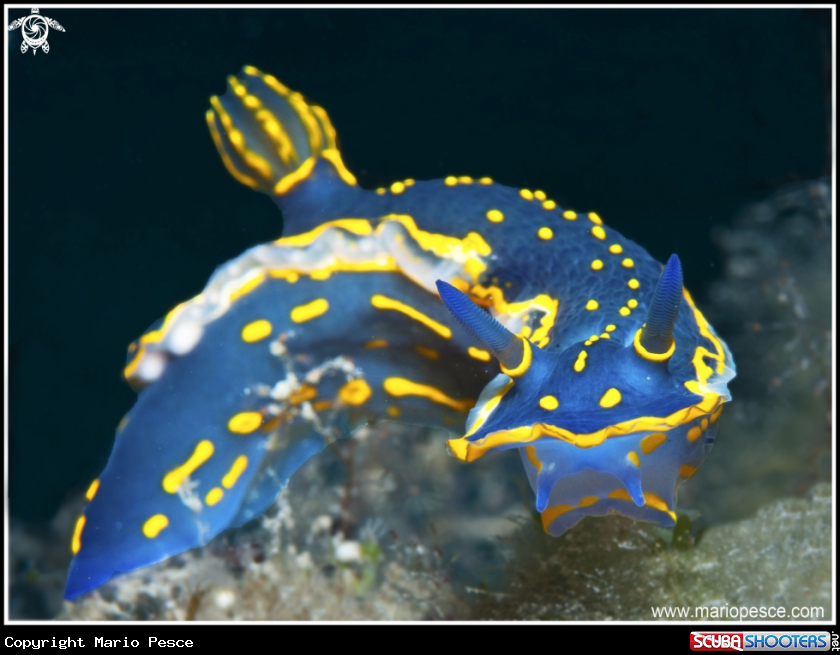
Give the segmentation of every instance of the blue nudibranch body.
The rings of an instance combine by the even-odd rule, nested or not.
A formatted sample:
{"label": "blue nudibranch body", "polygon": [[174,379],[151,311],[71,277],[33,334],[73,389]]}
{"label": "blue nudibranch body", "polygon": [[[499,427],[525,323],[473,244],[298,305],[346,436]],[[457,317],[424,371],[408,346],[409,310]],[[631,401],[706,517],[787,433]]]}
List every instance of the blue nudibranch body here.
{"label": "blue nudibranch body", "polygon": [[222,97],[213,97],[205,118],[226,169],[241,183],[271,195],[283,211],[288,230],[282,239],[255,247],[217,269],[201,294],[177,306],[130,346],[124,377],[140,392],[137,403],[119,424],[107,468],[88,490],[89,503],[76,525],[65,597],[71,600],[112,578],[205,543],[227,528],[239,526],[265,512],[298,467],[329,444],[377,417],[464,431],[446,443],[452,455],[468,463],[493,450],[519,449],[547,533],[559,536],[586,516],[615,513],[673,527],[676,488],[696,471],[712,446],[735,367],[729,351],[683,289],[679,260],[673,256],[665,269],[637,245],[603,224],[599,215],[559,207],[541,191],[504,187],[487,178],[452,177],[430,181],[404,180],[374,191],[362,190],[342,162],[329,116],[269,75],[247,65]]}

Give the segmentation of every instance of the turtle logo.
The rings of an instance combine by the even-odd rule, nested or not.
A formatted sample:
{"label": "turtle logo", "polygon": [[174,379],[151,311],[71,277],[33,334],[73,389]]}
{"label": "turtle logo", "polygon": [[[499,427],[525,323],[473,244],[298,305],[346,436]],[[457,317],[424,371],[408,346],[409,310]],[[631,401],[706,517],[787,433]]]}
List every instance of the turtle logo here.
{"label": "turtle logo", "polygon": [[49,31],[49,27],[65,33],[65,30],[59,23],[52,19],[40,15],[38,8],[33,8],[30,15],[13,21],[8,27],[9,32],[21,27],[23,42],[21,45],[21,52],[25,54],[31,46],[34,55],[39,48],[42,48],[45,53],[49,53],[49,45],[46,39]]}

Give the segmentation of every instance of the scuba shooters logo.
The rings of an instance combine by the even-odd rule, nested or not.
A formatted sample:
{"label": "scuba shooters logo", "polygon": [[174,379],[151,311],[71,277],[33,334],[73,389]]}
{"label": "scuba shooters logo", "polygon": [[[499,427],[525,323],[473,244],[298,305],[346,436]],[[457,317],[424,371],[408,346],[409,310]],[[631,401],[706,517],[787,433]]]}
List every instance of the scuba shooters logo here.
{"label": "scuba shooters logo", "polygon": [[744,638],[743,633],[737,632],[692,632],[690,646],[692,651],[743,651]]}
{"label": "scuba shooters logo", "polygon": [[34,55],[39,48],[43,49],[44,53],[49,53],[50,46],[47,41],[47,37],[50,27],[61,32],[65,32],[65,29],[56,21],[50,18],[40,15],[38,8],[33,8],[30,15],[22,18],[17,19],[8,26],[8,31],[13,31],[20,27],[23,40],[21,47],[21,52],[26,53],[30,47]]}
{"label": "scuba shooters logo", "polygon": [[785,651],[829,651],[831,641],[827,632],[703,632],[695,631],[690,634],[690,650],[695,651]]}

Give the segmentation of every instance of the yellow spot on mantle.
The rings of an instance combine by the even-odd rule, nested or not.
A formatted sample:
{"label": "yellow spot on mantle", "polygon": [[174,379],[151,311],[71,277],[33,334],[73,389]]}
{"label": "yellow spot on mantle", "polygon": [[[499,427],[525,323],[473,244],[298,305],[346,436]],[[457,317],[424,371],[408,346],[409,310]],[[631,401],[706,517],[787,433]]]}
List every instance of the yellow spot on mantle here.
{"label": "yellow spot on mantle", "polygon": [[228,425],[228,429],[235,434],[248,434],[259,428],[262,423],[263,417],[259,412],[241,412],[232,417],[229,421]]}
{"label": "yellow spot on mantle", "polygon": [[554,410],[559,406],[559,403],[555,396],[548,395],[541,398],[539,402],[540,407],[544,409],[549,411]]}
{"label": "yellow spot on mantle", "polygon": [[647,455],[653,452],[666,441],[667,437],[665,433],[654,433],[645,437],[640,440],[640,448],[643,454]]}
{"label": "yellow spot on mantle", "polygon": [[441,357],[437,350],[420,346],[415,347],[416,352],[425,357],[432,360],[437,360]]}
{"label": "yellow spot on mantle", "polygon": [[236,459],[231,467],[222,480],[222,485],[227,489],[232,488],[240,476],[245,470],[247,468],[248,458],[244,455],[239,455]]}
{"label": "yellow spot on mantle", "polygon": [[248,324],[242,329],[241,336],[242,340],[248,343],[252,343],[263,339],[271,334],[272,330],[272,326],[270,322],[261,318]]}
{"label": "yellow spot on mantle", "polygon": [[602,240],[606,239],[606,234],[603,228],[599,225],[595,225],[591,230],[592,235],[596,237],[597,239]]}
{"label": "yellow spot on mantle", "polygon": [[151,539],[157,537],[161,531],[169,525],[169,521],[166,515],[160,514],[156,514],[148,519],[143,525],[142,529],[143,533],[146,537]]}
{"label": "yellow spot on mantle", "polygon": [[556,202],[552,200],[546,200],[542,203],[542,207],[547,210],[552,210],[556,208]]}
{"label": "yellow spot on mantle", "polygon": [[537,234],[540,239],[545,240],[549,240],[553,238],[553,231],[548,227],[542,227],[538,230]]}
{"label": "yellow spot on mantle", "polygon": [[224,494],[223,490],[219,487],[215,487],[206,494],[205,499],[206,505],[213,506],[219,502],[223,498]]}
{"label": "yellow spot on mantle", "polygon": [[622,398],[621,394],[618,390],[614,388],[609,388],[599,402],[600,406],[604,408],[611,408],[619,404]]}
{"label": "yellow spot on mantle", "polygon": [[637,307],[639,303],[636,299],[631,298],[626,303],[628,307],[632,309]]}
{"label": "yellow spot on mantle", "polygon": [[603,261],[599,259],[596,259],[591,262],[591,269],[595,271],[603,270],[604,266],[604,265]]}
{"label": "yellow spot on mantle", "polygon": [[702,430],[699,426],[695,426],[690,429],[687,434],[687,439],[688,437],[689,442],[693,442],[697,440],[702,434]]}
{"label": "yellow spot on mantle", "polygon": [[588,355],[587,351],[581,351],[578,356],[576,361],[574,365],[574,370],[577,372],[581,372],[585,367],[585,361]]}
{"label": "yellow spot on mantle", "polygon": [[589,220],[598,225],[603,225],[603,221],[602,220],[597,213],[591,211],[588,215]]}
{"label": "yellow spot on mantle", "polygon": [[624,251],[623,250],[622,246],[619,244],[613,244],[611,245],[610,245],[608,250],[612,254],[620,254]]}
{"label": "yellow spot on mantle", "polygon": [[213,455],[214,447],[211,441],[207,440],[202,440],[197,445],[193,453],[185,463],[166,474],[163,480],[162,486],[166,492],[172,494],[176,493],[183,480],[195,471]]}
{"label": "yellow spot on mantle", "polygon": [[389,345],[387,341],[383,340],[374,340],[368,341],[365,345],[365,349],[371,349],[387,347]]}
{"label": "yellow spot on mantle", "polygon": [[496,209],[492,209],[487,212],[486,217],[489,221],[495,223],[501,223],[504,219],[504,215],[501,211]]}
{"label": "yellow spot on mantle", "polygon": [[326,299],[320,298],[303,305],[297,306],[291,310],[290,315],[291,320],[296,323],[300,323],[308,321],[318,317],[327,312],[329,308],[329,304]]}
{"label": "yellow spot on mantle", "polygon": [[406,187],[404,183],[399,181],[393,183],[390,188],[391,193],[396,194],[402,194]]}
{"label": "yellow spot on mantle", "polygon": [[390,416],[395,417],[399,417],[401,414],[401,410],[397,407],[392,405],[387,408],[386,413]]}
{"label": "yellow spot on mantle", "polygon": [[520,189],[520,195],[523,199],[530,200],[528,201],[533,200],[534,196],[534,195],[530,190],[526,189],[522,189],[521,191]]}
{"label": "yellow spot on mantle", "polygon": [[400,397],[409,395],[420,396],[428,399],[436,403],[450,407],[458,411],[466,413],[473,407],[475,401],[470,399],[458,400],[451,398],[438,389],[432,386],[419,384],[403,378],[392,377],[386,379],[383,384],[383,387],[388,394],[393,396]]}
{"label": "yellow spot on mantle", "polygon": [[486,362],[491,360],[491,356],[488,351],[471,346],[468,349],[469,356],[475,359]]}
{"label": "yellow spot on mantle", "polygon": [[612,332],[616,330],[616,325],[612,324],[610,324],[605,327],[605,331],[608,332]]}
{"label": "yellow spot on mantle", "polygon": [[640,284],[638,280],[634,278],[633,278],[628,281],[627,285],[630,289],[634,289],[634,290],[639,288]]}
{"label": "yellow spot on mantle", "polygon": [[86,498],[89,502],[93,500],[98,490],[100,485],[100,479],[95,479],[91,484],[88,489],[86,493]]}
{"label": "yellow spot on mantle", "polygon": [[74,555],[80,551],[81,547],[81,538],[83,529],[87,518],[83,515],[77,519],[71,541],[71,550]]}
{"label": "yellow spot on mantle", "polygon": [[479,183],[483,185],[490,185],[494,182],[491,178],[487,177],[483,177],[479,179]]}
{"label": "yellow spot on mantle", "polygon": [[371,297],[371,305],[378,309],[397,311],[427,326],[441,336],[448,339],[451,338],[452,333],[449,327],[438,322],[428,316],[409,306],[394,299],[378,294]]}
{"label": "yellow spot on mantle", "polygon": [[618,310],[620,314],[620,315],[625,317],[630,315],[632,311],[628,308],[623,306]]}
{"label": "yellow spot on mantle", "polygon": [[453,176],[449,176],[444,179],[444,184],[447,186],[455,186],[457,183],[457,178]]}
{"label": "yellow spot on mantle", "polygon": [[372,394],[372,390],[366,381],[362,379],[357,379],[349,382],[342,386],[339,392],[339,398],[344,402],[350,405],[357,406],[362,404],[368,400]]}
{"label": "yellow spot on mantle", "polygon": [[563,218],[567,220],[577,220],[577,213],[571,210],[567,210],[563,212]]}
{"label": "yellow spot on mantle", "polygon": [[593,311],[599,308],[599,304],[596,300],[592,299],[590,299],[587,303],[585,307],[588,311]]}
{"label": "yellow spot on mantle", "polygon": [[679,471],[678,475],[687,479],[691,477],[695,474],[698,469],[694,467],[687,465],[682,465]]}
{"label": "yellow spot on mantle", "polygon": [[634,261],[630,258],[625,258],[621,263],[623,267],[628,268],[632,268],[634,265]]}
{"label": "yellow spot on mantle", "polygon": [[546,199],[546,195],[543,191],[539,190],[538,190],[534,192],[534,196],[537,200],[541,201],[545,201]]}
{"label": "yellow spot on mantle", "polygon": [[627,458],[632,464],[638,468],[641,464],[640,465],[640,460],[638,454],[634,451],[630,451],[627,456]]}

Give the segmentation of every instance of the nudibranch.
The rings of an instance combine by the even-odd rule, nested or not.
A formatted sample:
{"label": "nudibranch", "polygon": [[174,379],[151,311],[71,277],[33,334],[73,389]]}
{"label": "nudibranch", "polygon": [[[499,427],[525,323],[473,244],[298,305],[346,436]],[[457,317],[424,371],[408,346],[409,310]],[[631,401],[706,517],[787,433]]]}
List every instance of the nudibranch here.
{"label": "nudibranch", "polygon": [[283,211],[287,233],[218,267],[201,293],[177,306],[129,346],[124,378],[138,391],[138,401],[119,424],[109,464],[87,492],[89,502],[75,527],[65,598],[73,599],[114,577],[204,544],[221,532],[262,515],[302,463],[334,441],[377,418],[465,431],[446,445],[455,457],[468,463],[494,450],[519,449],[546,532],[558,536],[585,517],[612,513],[673,527],[677,487],[696,472],[713,444],[735,366],[731,354],[684,289],[679,259],[673,255],[664,268],[639,246],[605,225],[599,214],[560,207],[542,191],[506,187],[487,178],[456,177],[427,181],[403,180],[375,190],[363,190],[343,163],[328,114],[271,76],[248,65],[229,79],[226,94],[211,98],[206,123],[224,165],[237,181],[271,196]]}

